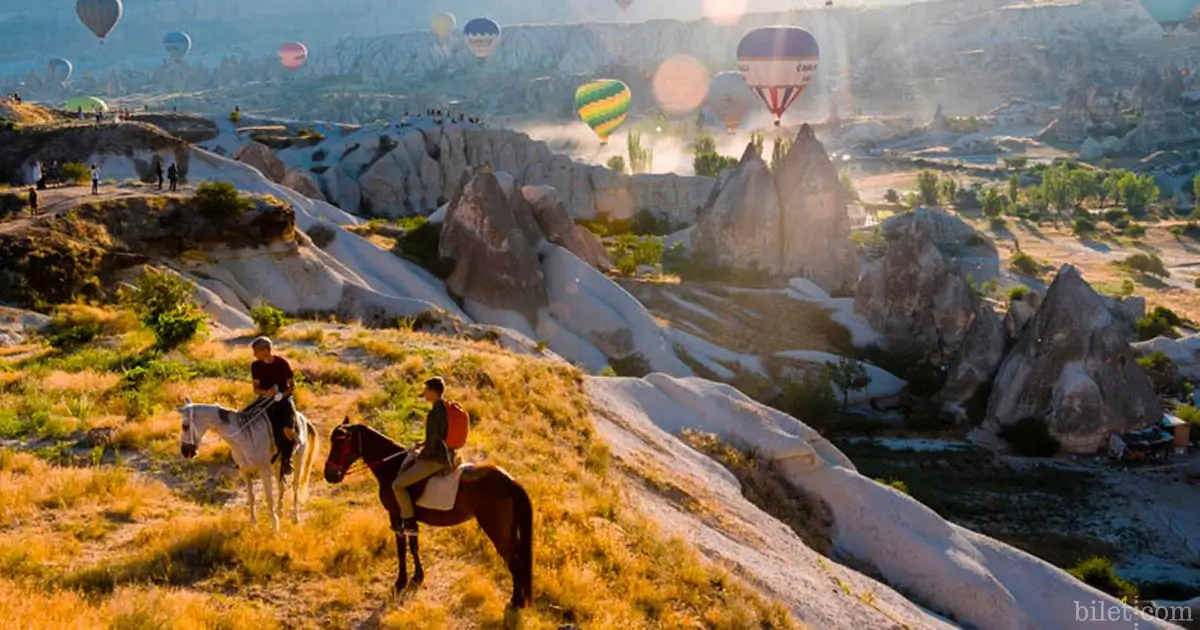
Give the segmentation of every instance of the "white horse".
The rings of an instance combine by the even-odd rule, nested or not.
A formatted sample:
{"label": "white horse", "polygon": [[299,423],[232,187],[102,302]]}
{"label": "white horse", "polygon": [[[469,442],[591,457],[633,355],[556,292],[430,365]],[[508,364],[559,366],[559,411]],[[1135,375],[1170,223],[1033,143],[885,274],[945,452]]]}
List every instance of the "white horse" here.
{"label": "white horse", "polygon": [[[231,449],[232,456],[246,485],[251,522],[256,523],[255,476],[261,479],[275,530],[279,530],[279,515],[283,510],[285,488],[281,485],[278,501],[274,500],[274,482],[278,475],[278,466],[271,463],[275,452],[270,423],[263,407],[246,414],[214,404],[196,404],[185,397],[185,406],[176,409],[182,417],[180,439],[181,453],[186,459],[195,457],[202,440],[210,429],[214,430]],[[293,455],[293,520],[298,523],[300,500],[307,497],[308,482],[319,438],[314,426],[297,411],[296,446]]]}

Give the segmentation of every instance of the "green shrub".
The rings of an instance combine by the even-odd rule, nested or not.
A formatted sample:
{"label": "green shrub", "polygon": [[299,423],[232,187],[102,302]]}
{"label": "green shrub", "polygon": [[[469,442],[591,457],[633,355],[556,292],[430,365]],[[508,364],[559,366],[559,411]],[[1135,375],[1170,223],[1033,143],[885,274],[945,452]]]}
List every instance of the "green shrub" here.
{"label": "green shrub", "polygon": [[783,388],[783,410],[809,424],[825,422],[839,410],[839,402],[833,392],[827,370],[806,370],[798,382],[786,383]]}
{"label": "green shrub", "polygon": [[1068,570],[1068,573],[1090,586],[1117,598],[1124,598],[1128,601],[1135,601],[1138,597],[1138,589],[1130,582],[1125,580],[1117,575],[1109,559],[1100,557],[1093,557]]}
{"label": "green shrub", "polygon": [[1095,222],[1089,217],[1078,217],[1073,221],[1072,230],[1073,234],[1080,236],[1095,233],[1097,229]]}
{"label": "green shrub", "polygon": [[623,257],[616,259],[614,263],[619,273],[623,275],[630,276],[636,275],[638,263],[632,255],[628,255]]}
{"label": "green shrub", "polygon": [[896,204],[900,202],[900,197],[897,191],[894,189],[888,188],[885,193],[884,198],[886,202],[892,204]]}
{"label": "green shrub", "polygon": [[1190,405],[1178,405],[1174,411],[1174,415],[1192,426],[1193,439],[1195,439],[1195,432],[1200,430],[1200,410]]}
{"label": "green shrub", "polygon": [[1009,303],[1016,301],[1022,300],[1025,296],[1029,294],[1029,289],[1024,286],[1018,286],[1011,288],[1008,294]]}
{"label": "green shrub", "polygon": [[283,311],[264,302],[259,302],[250,310],[250,315],[256,326],[257,330],[260,335],[272,336],[289,323],[289,320]]}
{"label": "green shrub", "polygon": [[625,173],[625,161],[624,156],[616,155],[611,157],[606,163],[606,165],[609,169],[619,173]]}
{"label": "green shrub", "polygon": [[1051,457],[1061,450],[1061,442],[1051,435],[1045,421],[1040,418],[1027,417],[1019,420],[1013,424],[1002,427],[999,432],[999,437],[1008,442],[1015,452],[1022,456],[1037,457]]}
{"label": "green shrub", "polygon": [[1185,237],[1197,240],[1200,240],[1200,224],[1198,224],[1194,221],[1188,221],[1184,226],[1172,226],[1169,231],[1176,237]]}
{"label": "green shrub", "polygon": [[650,373],[651,369],[650,364],[642,354],[634,353],[628,356],[619,358],[610,358],[609,362],[616,375],[624,377],[630,377],[641,378]]}
{"label": "green shrub", "polygon": [[665,214],[653,212],[646,209],[641,209],[634,214],[629,226],[629,231],[636,235],[643,236],[665,236],[673,233],[673,227],[671,223],[670,217]]}
{"label": "green shrub", "polygon": [[1132,224],[1123,230],[1124,235],[1130,238],[1140,238],[1145,236],[1146,232],[1145,226],[1138,224]]}
{"label": "green shrub", "polygon": [[720,155],[717,151],[715,141],[711,135],[705,134],[700,134],[693,140],[693,166],[695,175],[717,178],[722,170],[737,168],[738,160],[732,157]]}
{"label": "green shrub", "polygon": [[156,337],[156,347],[162,350],[172,349],[195,338],[204,328],[204,318],[192,300],[195,290],[192,283],[176,274],[147,268],[144,274],[138,278],[134,290],[123,293],[122,301]]}
{"label": "green shrub", "polygon": [[1160,370],[1169,369],[1172,364],[1171,359],[1164,353],[1160,351],[1154,351],[1149,355],[1135,359],[1139,365],[1148,370]]}
{"label": "green shrub", "polygon": [[324,249],[334,241],[336,237],[336,230],[330,226],[320,223],[316,223],[308,229],[306,233],[313,242],[313,244],[319,248]]}
{"label": "green shrub", "polygon": [[1166,268],[1161,258],[1156,255],[1138,252],[1127,256],[1120,264],[1126,268],[1147,275],[1151,275],[1161,277],[1169,277],[1170,273]]}
{"label": "green shrub", "polygon": [[1137,331],[1139,340],[1146,341],[1160,336],[1174,338],[1177,334],[1172,326],[1163,319],[1147,316],[1137,320]]}
{"label": "green shrub", "polygon": [[1037,261],[1029,254],[1022,252],[1017,252],[1010,261],[1009,265],[1012,270],[1024,275],[1034,277],[1040,275],[1041,269]]}
{"label": "green shrub", "polygon": [[53,348],[63,351],[70,351],[93,341],[100,333],[102,328],[97,324],[84,324],[61,327],[56,326],[52,321],[48,341]]}
{"label": "green shrub", "polygon": [[994,217],[989,217],[989,228],[994,231],[999,231],[1005,229],[1007,226],[1007,221],[1003,217],[998,216]]}
{"label": "green shrub", "polygon": [[441,256],[439,249],[442,224],[423,221],[416,227],[407,231],[399,242],[399,247],[404,256],[411,259],[440,278],[447,278],[454,271],[455,265],[454,261]]}
{"label": "green shrub", "polygon": [[881,478],[875,478],[874,480],[878,483],[892,488],[906,495],[911,495],[905,482],[900,480],[889,480]]}
{"label": "green shrub", "polygon": [[234,185],[228,182],[216,181],[204,183],[197,187],[193,195],[192,202],[201,215],[212,220],[225,221],[237,219],[254,208],[253,202],[249,199],[242,197]]}
{"label": "green shrub", "polygon": [[76,162],[70,162],[60,165],[60,171],[61,177],[63,182],[73,182],[77,184],[86,184],[90,182],[91,175],[89,166],[85,164]]}

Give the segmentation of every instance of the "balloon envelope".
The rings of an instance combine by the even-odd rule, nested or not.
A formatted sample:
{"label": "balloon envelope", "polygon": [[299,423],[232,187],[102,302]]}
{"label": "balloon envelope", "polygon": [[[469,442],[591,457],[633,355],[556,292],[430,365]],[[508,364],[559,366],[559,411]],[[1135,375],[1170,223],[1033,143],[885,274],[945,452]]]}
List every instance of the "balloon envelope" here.
{"label": "balloon envelope", "polygon": [[577,90],[575,96],[575,105],[577,113],[602,141],[606,142],[608,137],[627,117],[631,100],[631,91],[625,83],[612,79],[602,79],[581,85]]}
{"label": "balloon envelope", "polygon": [[469,47],[478,58],[486,58],[492,54],[500,42],[501,34],[501,28],[498,23],[488,18],[475,18],[465,24],[462,31]]}
{"label": "balloon envelope", "polygon": [[729,131],[736,129],[743,121],[750,110],[753,96],[740,72],[730,71],[717,74],[710,81],[708,89],[708,107],[722,122]]}
{"label": "balloon envelope", "polygon": [[452,32],[457,23],[455,16],[451,13],[441,13],[433,17],[431,21],[431,29],[439,39],[446,39]]}
{"label": "balloon envelope", "polygon": [[182,60],[188,53],[192,45],[192,41],[189,35],[180,31],[175,31],[166,34],[163,40],[163,44],[169,56],[175,60]]}
{"label": "balloon envelope", "polygon": [[81,22],[94,34],[103,40],[115,27],[120,20],[123,12],[123,6],[121,0],[76,0],[76,12]]}
{"label": "balloon envelope", "polygon": [[81,110],[85,113],[93,113],[98,109],[103,112],[108,112],[108,107],[105,102],[98,98],[90,96],[85,97],[78,97],[70,99],[65,103],[63,108],[70,112]]}
{"label": "balloon envelope", "polygon": [[282,45],[279,50],[279,55],[282,65],[289,70],[294,71],[303,66],[306,61],[308,52],[304,44],[297,42],[290,42]]}
{"label": "balloon envelope", "polygon": [[776,116],[776,124],[787,109],[797,100],[816,72],[819,55],[818,45],[814,37],[804,29],[787,26],[757,28],[746,34],[740,42],[737,51],[739,70],[753,94]]}
{"label": "balloon envelope", "polygon": [[1200,0],[1141,0],[1142,5],[1154,20],[1165,26],[1172,26],[1186,20],[1200,4]]}
{"label": "balloon envelope", "polygon": [[60,84],[65,84],[69,79],[73,72],[73,66],[69,60],[62,58],[53,58],[47,61],[47,73],[51,80]]}

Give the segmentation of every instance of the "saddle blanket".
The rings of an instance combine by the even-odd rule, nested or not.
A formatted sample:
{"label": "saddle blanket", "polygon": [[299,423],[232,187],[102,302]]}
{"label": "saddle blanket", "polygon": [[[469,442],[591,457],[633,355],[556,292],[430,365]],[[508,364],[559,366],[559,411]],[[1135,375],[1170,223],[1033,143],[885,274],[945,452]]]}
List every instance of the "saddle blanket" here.
{"label": "saddle blanket", "polygon": [[454,471],[447,474],[435,475],[429,478],[420,497],[416,502],[416,506],[437,511],[448,511],[453,509],[463,473],[472,469],[474,465],[465,463],[461,465]]}

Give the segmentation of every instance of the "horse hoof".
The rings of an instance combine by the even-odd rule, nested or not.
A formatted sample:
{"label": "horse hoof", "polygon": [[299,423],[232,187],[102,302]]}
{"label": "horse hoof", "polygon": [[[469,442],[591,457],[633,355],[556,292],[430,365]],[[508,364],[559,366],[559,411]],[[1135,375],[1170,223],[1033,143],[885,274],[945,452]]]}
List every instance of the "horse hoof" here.
{"label": "horse hoof", "polygon": [[411,584],[415,586],[421,585],[423,582],[423,573],[415,573],[411,579]]}
{"label": "horse hoof", "polygon": [[408,590],[408,585],[404,582],[398,581],[393,584],[392,594],[393,598],[400,598],[404,596]]}

